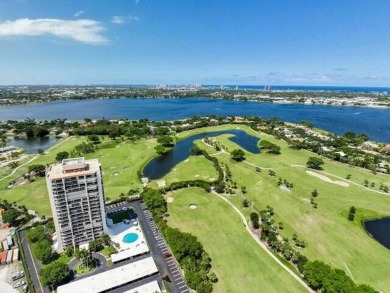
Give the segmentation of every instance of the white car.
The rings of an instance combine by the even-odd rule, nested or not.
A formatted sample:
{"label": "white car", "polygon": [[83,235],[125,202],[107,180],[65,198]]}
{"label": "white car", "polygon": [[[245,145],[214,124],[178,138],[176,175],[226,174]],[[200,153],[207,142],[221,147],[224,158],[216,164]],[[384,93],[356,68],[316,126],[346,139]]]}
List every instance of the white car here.
{"label": "white car", "polygon": [[128,207],[124,207],[123,206],[122,211],[124,211],[128,210]]}
{"label": "white car", "polygon": [[15,289],[20,287],[27,284],[26,283],[25,281],[19,281],[17,282],[13,285],[14,290]]}

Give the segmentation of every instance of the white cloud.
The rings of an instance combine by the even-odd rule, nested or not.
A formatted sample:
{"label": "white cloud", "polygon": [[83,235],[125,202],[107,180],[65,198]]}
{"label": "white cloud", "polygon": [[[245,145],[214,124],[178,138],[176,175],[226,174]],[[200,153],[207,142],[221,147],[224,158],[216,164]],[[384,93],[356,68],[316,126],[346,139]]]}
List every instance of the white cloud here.
{"label": "white cloud", "polygon": [[113,16],[111,19],[111,23],[116,24],[123,24],[125,22],[126,18],[122,16]]}
{"label": "white cloud", "polygon": [[132,21],[139,21],[139,17],[131,15],[127,16],[113,16],[111,19],[111,23],[116,24],[123,24],[129,20]]}
{"label": "white cloud", "polygon": [[80,17],[83,13],[84,15],[84,10],[79,10],[81,11],[77,11],[73,16],[77,18],[78,17]]}
{"label": "white cloud", "polygon": [[10,21],[0,22],[0,37],[5,36],[29,36],[52,35],[59,37],[68,38],[87,44],[102,44],[107,43],[107,39],[100,34],[106,29],[100,23],[94,20],[85,19],[77,20],[45,19],[16,19],[18,20]]}
{"label": "white cloud", "polygon": [[139,0],[135,0],[135,5],[139,5],[137,4],[141,1]]}

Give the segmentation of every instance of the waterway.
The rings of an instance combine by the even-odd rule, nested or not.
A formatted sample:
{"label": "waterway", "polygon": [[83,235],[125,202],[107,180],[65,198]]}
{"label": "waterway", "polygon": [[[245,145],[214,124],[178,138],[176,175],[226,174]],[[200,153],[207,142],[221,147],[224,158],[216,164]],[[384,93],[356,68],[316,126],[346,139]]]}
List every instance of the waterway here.
{"label": "waterway", "polygon": [[196,115],[201,116],[206,115],[239,116],[252,115],[264,117],[279,117],[282,121],[298,122],[305,120],[313,122],[315,126],[340,135],[348,131],[367,134],[373,140],[383,142],[390,142],[390,110],[358,107],[344,107],[317,105],[287,104],[248,102],[232,101],[201,98],[171,99],[123,99],[76,100],[11,106],[0,106],[0,120],[22,120],[29,118],[40,120],[62,118],[70,120],[81,120],[85,118],[98,119],[105,118],[109,119],[122,118],[137,120],[143,118],[156,121],[182,119]]}
{"label": "waterway", "polygon": [[45,137],[40,139],[36,138],[26,139],[28,138],[15,138],[9,139],[11,140],[7,142],[7,146],[14,146],[25,149],[25,153],[29,154],[36,153],[37,153],[39,149],[45,150],[49,148],[58,142],[58,139],[54,137]]}
{"label": "waterway", "polygon": [[385,218],[366,221],[363,223],[364,227],[368,232],[375,239],[384,246],[390,249],[390,217]]}
{"label": "waterway", "polygon": [[143,170],[143,175],[152,180],[162,178],[167,174],[179,163],[187,159],[190,155],[190,150],[194,145],[194,141],[200,139],[207,137],[212,137],[224,134],[230,134],[234,136],[228,139],[230,139],[248,152],[259,153],[260,151],[258,147],[259,138],[252,136],[241,130],[236,129],[232,130],[210,132],[206,132],[190,136],[182,140],[178,141],[172,150],[166,154],[153,159],[147,164]]}

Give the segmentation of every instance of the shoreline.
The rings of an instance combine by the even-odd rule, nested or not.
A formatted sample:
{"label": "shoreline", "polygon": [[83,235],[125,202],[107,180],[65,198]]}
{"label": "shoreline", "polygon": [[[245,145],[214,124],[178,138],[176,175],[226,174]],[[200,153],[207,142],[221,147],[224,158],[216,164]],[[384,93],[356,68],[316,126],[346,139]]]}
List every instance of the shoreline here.
{"label": "shoreline", "polygon": [[[0,98],[0,107],[9,107],[25,105],[33,105],[49,103],[55,103],[77,101],[104,100],[116,100],[135,99],[133,100],[142,99],[162,99],[171,100],[175,99],[179,100],[186,99],[219,100],[238,102],[246,102],[267,103],[285,105],[323,106],[342,107],[351,107],[364,108],[377,109],[390,110],[390,101],[388,105],[373,104],[369,103],[365,104],[347,104],[332,102],[329,100],[333,100],[338,97],[329,98],[323,97],[318,97],[310,98],[313,102],[300,102],[286,98],[279,97],[271,98],[251,98],[247,97],[239,98],[228,98],[208,96],[183,96],[169,97],[161,95],[162,96],[150,97],[126,97],[122,96],[112,97],[103,97],[81,98],[71,98],[73,97],[58,99],[44,100],[32,101],[9,103],[2,103]],[[343,101],[353,100],[355,98],[343,98]],[[362,99],[373,98],[363,96]],[[314,100],[320,100],[317,102]],[[358,103],[363,103],[362,101]]]}

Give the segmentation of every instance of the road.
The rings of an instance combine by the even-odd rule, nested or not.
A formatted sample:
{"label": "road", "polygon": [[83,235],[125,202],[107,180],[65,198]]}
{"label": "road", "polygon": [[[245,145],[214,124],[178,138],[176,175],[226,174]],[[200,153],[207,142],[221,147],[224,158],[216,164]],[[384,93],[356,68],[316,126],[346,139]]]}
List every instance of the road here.
{"label": "road", "polygon": [[48,289],[43,287],[40,282],[38,275],[41,268],[41,265],[36,261],[34,261],[27,239],[26,234],[26,230],[24,230],[20,232],[21,241],[26,261],[27,266],[34,286],[36,293],[48,293],[49,291]]}

